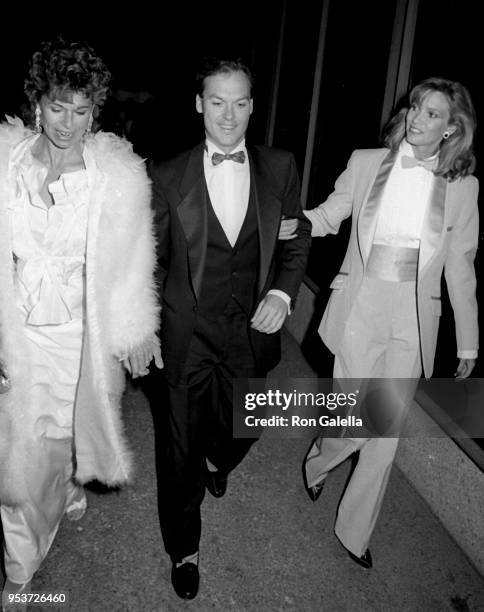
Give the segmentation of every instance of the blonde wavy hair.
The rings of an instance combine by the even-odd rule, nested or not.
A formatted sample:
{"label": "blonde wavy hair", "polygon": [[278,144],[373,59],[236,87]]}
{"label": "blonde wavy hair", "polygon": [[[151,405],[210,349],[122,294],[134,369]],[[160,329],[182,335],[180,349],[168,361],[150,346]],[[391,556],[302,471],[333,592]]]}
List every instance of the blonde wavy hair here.
{"label": "blonde wavy hair", "polygon": [[399,147],[405,135],[405,121],[408,110],[413,106],[420,106],[421,102],[429,93],[436,92],[442,93],[448,102],[450,114],[449,124],[456,128],[454,132],[447,139],[443,139],[440,144],[438,166],[433,173],[450,181],[465,177],[473,172],[475,168],[475,159],[473,149],[473,143],[476,126],[476,117],[474,107],[468,90],[461,83],[440,78],[432,77],[425,80],[413,87],[408,98],[408,105],[404,106],[389,122],[384,131],[383,144],[395,152]]}

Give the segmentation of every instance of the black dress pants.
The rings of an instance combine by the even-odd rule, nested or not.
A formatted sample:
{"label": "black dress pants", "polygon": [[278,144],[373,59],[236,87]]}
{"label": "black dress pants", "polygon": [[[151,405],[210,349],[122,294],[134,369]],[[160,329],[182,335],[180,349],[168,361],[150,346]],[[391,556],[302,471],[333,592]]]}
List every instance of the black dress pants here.
{"label": "black dress pants", "polygon": [[172,560],[176,561],[197,551],[201,533],[200,507],[205,494],[206,458],[223,474],[228,474],[244,457],[255,439],[233,439],[233,378],[265,376],[257,368],[250,343],[248,318],[235,301],[231,301],[221,316],[210,319],[198,313],[196,324],[182,378],[181,384],[174,385],[168,384],[168,412],[165,453],[162,453],[158,488],[160,521],[165,547]]}

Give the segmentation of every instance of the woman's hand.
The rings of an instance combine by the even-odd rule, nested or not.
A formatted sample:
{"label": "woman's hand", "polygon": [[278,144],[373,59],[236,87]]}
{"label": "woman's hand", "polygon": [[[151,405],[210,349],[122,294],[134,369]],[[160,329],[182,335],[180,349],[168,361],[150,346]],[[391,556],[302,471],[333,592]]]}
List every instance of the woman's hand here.
{"label": "woman's hand", "polygon": [[468,378],[472,372],[476,364],[476,359],[465,358],[461,358],[458,365],[457,369],[454,375],[457,380],[462,380]]}
{"label": "woman's hand", "polygon": [[283,217],[280,228],[278,238],[280,240],[289,240],[297,237],[296,231],[298,226],[298,218],[285,218]]}
{"label": "woman's hand", "polygon": [[129,350],[127,357],[122,360],[124,366],[132,376],[132,378],[135,378],[147,375],[149,372],[148,367],[154,357],[156,367],[162,369],[164,365],[162,359],[159,339],[155,335],[142,343]]}

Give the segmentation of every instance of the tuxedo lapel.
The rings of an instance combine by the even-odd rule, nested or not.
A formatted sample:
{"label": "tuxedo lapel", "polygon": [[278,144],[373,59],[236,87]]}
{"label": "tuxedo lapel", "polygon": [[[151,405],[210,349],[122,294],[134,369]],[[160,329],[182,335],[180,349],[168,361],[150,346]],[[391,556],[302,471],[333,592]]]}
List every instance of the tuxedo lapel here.
{"label": "tuxedo lapel", "polygon": [[259,248],[260,252],[258,276],[258,291],[261,292],[265,284],[268,275],[277,238],[282,207],[282,203],[270,189],[271,179],[263,162],[259,151],[250,149],[248,152],[250,165],[251,179],[251,196],[254,200],[257,217],[259,238]]}
{"label": "tuxedo lapel", "polygon": [[198,300],[205,262],[207,239],[207,191],[203,169],[203,144],[200,144],[191,151],[184,174],[180,183],[180,202],[177,208],[178,216],[186,238],[188,249],[189,269],[191,277],[193,290]]}
{"label": "tuxedo lapel", "polygon": [[397,153],[390,150],[383,160],[377,172],[368,197],[360,210],[358,221],[358,238],[361,256],[365,265],[368,258],[375,231],[379,208],[383,191],[396,158]]}
{"label": "tuxedo lapel", "polygon": [[435,178],[427,212],[425,216],[424,224],[422,229],[419,259],[419,273],[429,261],[436,249],[442,232],[445,208],[445,202],[447,187],[447,181],[441,177],[437,176]]}

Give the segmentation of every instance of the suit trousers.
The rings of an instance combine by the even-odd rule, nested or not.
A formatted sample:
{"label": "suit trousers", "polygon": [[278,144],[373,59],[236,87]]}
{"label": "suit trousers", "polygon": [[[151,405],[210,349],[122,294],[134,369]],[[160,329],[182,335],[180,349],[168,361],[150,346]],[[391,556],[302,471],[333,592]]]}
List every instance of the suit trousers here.
{"label": "suit trousers", "polygon": [[[375,378],[395,379],[400,378],[413,379],[407,384],[394,386],[393,399],[398,398],[389,409],[393,419],[400,423],[413,397],[421,370],[421,362],[416,305],[416,292],[415,281],[393,282],[364,277],[345,327],[341,347],[335,356],[334,375],[344,386],[344,378],[351,378],[353,387],[358,383],[363,389],[368,379]],[[340,438],[317,438],[308,452],[305,465],[307,483],[310,487],[325,479],[329,472],[355,452],[359,450],[359,458],[339,505],[335,527],[335,533],[344,546],[359,558],[366,551],[382,504],[399,438],[391,437],[354,438],[345,435]],[[397,403],[401,409],[394,408]]]}
{"label": "suit trousers", "polygon": [[255,439],[233,439],[233,378],[260,377],[262,373],[257,369],[249,337],[249,319],[235,301],[231,301],[221,316],[211,319],[198,314],[182,378],[182,383],[175,385],[168,384],[168,414],[166,452],[162,454],[158,471],[159,479],[159,508],[161,529],[166,550],[174,562],[198,551],[201,532],[201,520],[200,507],[204,497],[207,465],[206,458],[223,474],[227,474],[236,467],[246,454]]}

